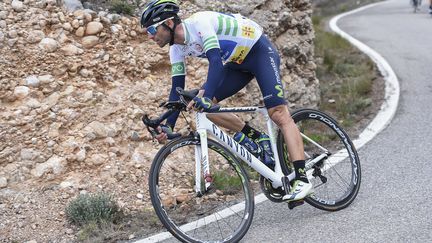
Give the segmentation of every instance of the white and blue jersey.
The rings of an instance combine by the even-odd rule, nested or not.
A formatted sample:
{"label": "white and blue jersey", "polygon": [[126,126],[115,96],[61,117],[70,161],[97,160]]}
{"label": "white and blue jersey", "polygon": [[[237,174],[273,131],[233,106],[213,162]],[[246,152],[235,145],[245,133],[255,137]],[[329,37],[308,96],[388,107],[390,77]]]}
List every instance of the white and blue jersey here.
{"label": "white and blue jersey", "polygon": [[185,36],[185,45],[175,44],[170,47],[170,61],[172,65],[172,76],[186,75],[185,68],[185,57],[189,56],[202,57],[206,57],[206,52],[211,49],[216,48],[220,48],[221,57],[224,63],[231,62],[241,64],[253,46],[262,35],[262,28],[255,22],[238,14],[226,14],[208,11],[196,13],[187,19],[182,23]]}
{"label": "white and blue jersey", "polygon": [[[280,58],[277,50],[263,32],[262,28],[255,22],[238,14],[227,14],[208,11],[196,13],[182,23],[185,39],[184,44],[175,44],[171,46],[169,51],[172,68],[172,87],[169,100],[175,100],[179,98],[176,92],[176,87],[184,88],[186,71],[185,59],[189,56],[207,58],[209,62],[207,80],[202,87],[205,91],[204,96],[219,102],[235,94],[249,83],[252,79],[256,78],[263,96],[265,106],[269,108],[286,103],[279,72]],[[174,127],[178,112],[167,119],[167,124]]]}

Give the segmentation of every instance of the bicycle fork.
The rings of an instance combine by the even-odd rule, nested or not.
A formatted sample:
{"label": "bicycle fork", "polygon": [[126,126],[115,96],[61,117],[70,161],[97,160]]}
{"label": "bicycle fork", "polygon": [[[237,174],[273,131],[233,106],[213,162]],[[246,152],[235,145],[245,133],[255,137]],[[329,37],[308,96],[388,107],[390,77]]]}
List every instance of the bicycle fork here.
{"label": "bicycle fork", "polygon": [[[207,134],[206,130],[201,130],[201,128],[198,132],[200,140],[200,145],[195,145],[195,189],[196,193],[199,197],[202,196],[211,189],[212,181],[213,181],[212,177],[210,173],[209,159],[208,157]],[[204,178],[204,193],[202,190],[202,178]]]}

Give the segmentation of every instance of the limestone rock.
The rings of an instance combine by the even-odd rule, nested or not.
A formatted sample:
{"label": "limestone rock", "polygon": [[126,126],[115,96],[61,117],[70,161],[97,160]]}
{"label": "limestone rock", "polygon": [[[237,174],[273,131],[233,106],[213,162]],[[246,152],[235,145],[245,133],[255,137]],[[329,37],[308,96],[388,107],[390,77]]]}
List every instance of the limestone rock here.
{"label": "limestone rock", "polygon": [[96,35],[100,33],[103,29],[103,27],[102,23],[98,22],[91,22],[87,24],[86,28],[85,35],[89,36],[90,35]]}
{"label": "limestone rock", "polygon": [[69,44],[61,48],[62,52],[63,51],[66,56],[72,56],[81,55],[84,51],[76,46],[72,44]]}
{"label": "limestone rock", "polygon": [[40,84],[40,80],[35,76],[30,76],[26,78],[25,81],[26,85],[30,87],[38,87]]}
{"label": "limestone rock", "polygon": [[59,45],[57,41],[51,38],[45,38],[40,41],[39,46],[41,49],[49,53],[56,51],[58,49]]}
{"label": "limestone rock", "polygon": [[82,39],[82,43],[83,47],[87,48],[91,48],[98,44],[99,42],[99,38],[96,36],[87,36]]}
{"label": "limestone rock", "polygon": [[85,28],[83,27],[78,27],[76,31],[75,30],[75,35],[78,37],[83,37],[85,33]]}
{"label": "limestone rock", "polygon": [[7,178],[3,177],[0,177],[0,189],[3,188],[7,187],[8,183]]}
{"label": "limestone rock", "polygon": [[54,174],[54,175],[58,175],[64,172],[67,164],[65,158],[54,155],[44,163],[38,164],[36,166],[31,172],[32,175],[39,178],[43,176],[45,174],[50,172]]}
{"label": "limestone rock", "polygon": [[11,5],[13,10],[16,12],[20,12],[24,11],[24,6],[23,2],[22,2],[18,0],[13,0]]}
{"label": "limestone rock", "polygon": [[22,99],[28,96],[29,92],[30,89],[28,87],[24,86],[19,86],[14,89],[14,96],[19,99]]}
{"label": "limestone rock", "polygon": [[83,5],[82,5],[81,1],[77,0],[62,0],[64,5],[65,10],[68,12],[73,12],[80,9],[83,9]]}
{"label": "limestone rock", "polygon": [[27,42],[32,44],[35,43],[40,42],[44,37],[45,39],[45,35],[43,31],[39,30],[34,30],[30,32],[27,38]]}

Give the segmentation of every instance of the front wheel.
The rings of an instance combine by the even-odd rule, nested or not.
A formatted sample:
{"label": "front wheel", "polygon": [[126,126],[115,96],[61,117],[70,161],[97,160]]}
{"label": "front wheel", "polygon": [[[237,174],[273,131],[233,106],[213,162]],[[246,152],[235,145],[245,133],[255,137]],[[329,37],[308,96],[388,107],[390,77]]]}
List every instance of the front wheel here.
{"label": "front wheel", "polygon": [[[192,135],[174,140],[163,147],[155,157],[151,167],[149,179],[149,190],[153,206],[158,217],[169,232],[182,242],[238,242],[246,233],[252,221],[254,209],[254,199],[246,173],[237,158],[220,144],[212,140],[208,139],[208,154],[210,170],[212,181],[211,189],[199,195],[195,192],[195,151],[200,151],[200,140]],[[205,190],[203,184],[198,186]],[[202,175],[202,184],[205,179]]]}
{"label": "front wheel", "polygon": [[[325,113],[311,109],[302,109],[297,111],[293,112],[292,117],[300,131],[304,145],[307,173],[308,177],[314,188],[314,193],[304,200],[311,205],[322,210],[333,211],[341,210],[351,204],[356,197],[360,188],[361,176],[361,172],[360,161],[356,150],[352,142],[346,132],[339,126],[337,122]],[[278,150],[281,161],[285,161],[282,166],[284,171],[291,172],[292,168],[282,133],[279,131],[278,140]],[[315,160],[319,161],[308,169],[308,162]]]}

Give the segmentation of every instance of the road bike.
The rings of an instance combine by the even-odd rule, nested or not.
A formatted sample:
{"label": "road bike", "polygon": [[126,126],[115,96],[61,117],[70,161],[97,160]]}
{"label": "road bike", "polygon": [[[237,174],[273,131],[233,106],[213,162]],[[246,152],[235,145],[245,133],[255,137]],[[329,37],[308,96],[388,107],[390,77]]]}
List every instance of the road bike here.
{"label": "road bike", "polygon": [[[153,160],[149,174],[149,191],[153,207],[161,222],[172,235],[182,242],[237,242],[244,237],[251,224],[254,212],[254,190],[261,190],[271,202],[284,203],[291,209],[306,202],[314,207],[328,211],[339,211],[352,203],[359,191],[361,179],[360,161],[356,150],[348,135],[334,119],[322,112],[311,109],[301,109],[292,113],[292,117],[300,130],[305,150],[307,175],[314,188],[314,192],[303,200],[295,202],[284,202],[282,198],[290,190],[290,183],[295,177],[282,133],[269,117],[265,107],[245,107],[223,108],[215,105],[206,113],[195,112],[194,122],[187,121],[188,134],[175,138],[160,149]],[[208,114],[216,115],[223,112],[241,113],[248,112],[263,114],[275,159],[275,168],[269,168],[223,130],[207,118]],[[160,123],[175,111],[185,111],[188,103],[196,95],[198,91],[186,91],[178,88],[177,91],[181,97],[180,101],[166,102],[163,106],[169,110],[156,119],[151,119],[145,114],[142,119],[148,130],[155,136]]]}

